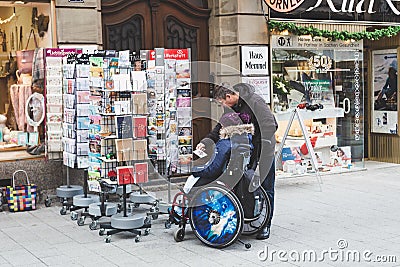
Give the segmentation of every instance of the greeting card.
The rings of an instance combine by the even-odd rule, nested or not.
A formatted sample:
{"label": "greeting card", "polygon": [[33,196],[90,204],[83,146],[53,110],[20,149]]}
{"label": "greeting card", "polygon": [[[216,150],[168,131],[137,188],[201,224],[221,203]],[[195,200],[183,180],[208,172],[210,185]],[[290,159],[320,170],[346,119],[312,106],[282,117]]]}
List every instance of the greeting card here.
{"label": "greeting card", "polygon": [[131,184],[135,183],[134,178],[134,167],[132,166],[123,166],[121,167],[117,167],[117,174],[118,184],[120,185],[124,185]]}

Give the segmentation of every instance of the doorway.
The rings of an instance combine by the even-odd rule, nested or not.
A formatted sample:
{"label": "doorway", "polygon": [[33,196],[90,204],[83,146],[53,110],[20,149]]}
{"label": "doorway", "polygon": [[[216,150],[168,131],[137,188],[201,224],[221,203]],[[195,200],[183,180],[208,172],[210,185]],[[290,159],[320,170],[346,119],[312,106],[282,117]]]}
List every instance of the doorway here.
{"label": "doorway", "polygon": [[[104,49],[117,50],[127,50],[134,51],[138,54],[141,49],[168,48],[166,49],[181,48],[191,48],[191,63],[199,61],[209,62],[209,35],[208,20],[211,13],[206,0],[134,0],[130,1],[118,0],[106,0],[102,2],[102,25]],[[210,108],[208,104],[204,106],[204,101],[193,101],[193,140],[195,145],[211,130],[211,123],[209,119]],[[203,64],[201,70],[196,68],[196,64],[192,64],[192,94],[193,98],[205,97],[210,97],[210,88],[209,84],[200,81],[199,77],[205,73],[210,73],[205,70]],[[203,103],[197,106],[196,103]]]}

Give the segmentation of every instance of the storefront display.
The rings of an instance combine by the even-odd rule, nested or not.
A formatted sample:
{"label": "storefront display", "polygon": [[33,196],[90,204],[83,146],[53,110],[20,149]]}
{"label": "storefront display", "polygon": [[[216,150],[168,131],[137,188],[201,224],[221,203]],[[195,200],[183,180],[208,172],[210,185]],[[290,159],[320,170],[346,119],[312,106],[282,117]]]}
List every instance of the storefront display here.
{"label": "storefront display", "polygon": [[37,47],[51,47],[52,41],[52,34],[49,30],[49,16],[51,7],[49,3],[36,3],[29,5],[13,5],[0,3],[1,20],[0,39],[1,46],[0,53],[0,114],[6,118],[4,125],[1,129],[0,148],[0,160],[12,160],[31,156],[27,153],[35,155],[41,154],[45,149],[36,150],[32,149],[27,150],[28,147],[39,147],[45,138],[44,122],[39,122],[39,115],[44,115],[44,110],[37,105],[39,97],[32,97],[32,95],[43,97],[44,89],[43,83],[44,79],[44,64],[42,55],[43,49]]}
{"label": "storefront display", "polygon": [[[286,142],[283,150],[281,162],[277,165],[287,173],[303,173],[310,166],[309,162],[311,158],[305,146],[305,142],[302,130],[296,122],[288,126],[290,115],[294,109],[299,109],[314,150],[319,171],[340,171],[347,170],[354,165],[362,168],[362,156],[358,158],[359,154],[363,152],[363,137],[359,126],[362,119],[362,113],[360,109],[362,102],[362,51],[363,47],[362,42],[338,41],[332,41],[322,38],[311,38],[310,36],[272,35],[273,100],[275,114],[280,126],[277,133],[277,140]],[[345,159],[336,155],[338,150],[347,152]],[[286,128],[289,132],[287,140],[281,140]],[[350,157],[350,155],[356,155],[355,159]]]}

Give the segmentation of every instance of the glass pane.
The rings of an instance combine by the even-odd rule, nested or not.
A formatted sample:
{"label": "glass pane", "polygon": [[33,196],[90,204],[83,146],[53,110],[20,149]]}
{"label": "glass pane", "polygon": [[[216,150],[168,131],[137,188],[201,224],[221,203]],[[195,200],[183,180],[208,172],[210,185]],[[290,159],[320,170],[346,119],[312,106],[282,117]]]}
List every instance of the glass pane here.
{"label": "glass pane", "polygon": [[[275,36],[272,40],[273,100],[273,109],[279,122],[278,139],[283,137],[288,126],[291,112],[298,107],[305,125],[304,129],[309,136],[315,151],[316,164],[320,171],[328,171],[341,172],[364,167],[364,131],[363,126],[364,112],[363,95],[364,77],[362,42],[353,43],[349,41],[332,42],[325,40],[313,40],[309,37],[293,36],[289,37]],[[305,144],[303,130],[296,117],[288,130],[288,137],[282,155],[283,164],[280,166],[284,172],[292,172],[298,174],[304,172],[304,166],[310,171],[311,157]],[[300,155],[300,157],[293,156],[294,149]],[[284,166],[287,160],[290,160],[290,165]]]}

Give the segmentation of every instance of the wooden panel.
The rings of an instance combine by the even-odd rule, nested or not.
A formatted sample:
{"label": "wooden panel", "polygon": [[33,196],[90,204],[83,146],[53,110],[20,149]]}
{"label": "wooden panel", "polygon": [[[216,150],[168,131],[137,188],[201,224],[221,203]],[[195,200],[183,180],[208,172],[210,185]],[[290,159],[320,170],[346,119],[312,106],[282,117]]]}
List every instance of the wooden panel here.
{"label": "wooden panel", "polygon": [[56,0],[56,7],[84,7],[88,8],[92,7],[97,8],[98,6],[98,1],[101,1],[99,0],[84,0],[84,3],[78,3],[70,2],[67,0]]}
{"label": "wooden panel", "polygon": [[96,9],[83,9],[65,8],[57,9],[57,39],[58,43],[90,43],[94,44],[101,43],[99,39],[98,26],[98,13]]}
{"label": "wooden panel", "polygon": [[370,134],[370,140],[369,159],[378,161],[394,163],[400,164],[400,155],[399,151],[400,143],[400,137],[396,135],[386,135]]}

